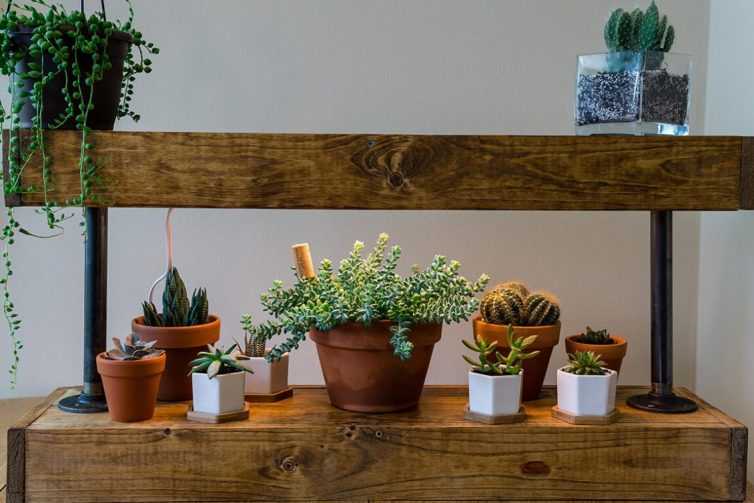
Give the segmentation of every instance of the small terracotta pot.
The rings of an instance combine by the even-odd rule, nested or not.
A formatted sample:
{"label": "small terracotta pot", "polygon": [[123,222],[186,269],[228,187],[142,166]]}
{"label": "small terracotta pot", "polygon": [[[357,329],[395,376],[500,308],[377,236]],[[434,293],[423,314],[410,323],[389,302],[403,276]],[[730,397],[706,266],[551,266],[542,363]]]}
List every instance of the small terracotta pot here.
{"label": "small terracotta pot", "polygon": [[[559,342],[561,325],[559,321],[558,324],[535,327],[514,326],[515,337],[527,337],[533,335],[539,336],[533,345],[529,346],[529,350],[537,350],[541,353],[536,357],[523,361],[522,367],[524,371],[522,401],[531,401],[539,398],[553,349]],[[480,315],[473,319],[473,329],[475,335],[480,335],[490,342],[497,341],[503,355],[507,356],[509,350],[507,342],[507,325],[499,325],[487,323],[482,320]]]}
{"label": "small terracotta pot", "polygon": [[434,346],[441,338],[442,324],[416,325],[411,328],[409,339],[414,345],[412,357],[404,362],[393,354],[394,350],[390,343],[392,335],[389,329],[395,323],[383,320],[372,323],[369,328],[351,321],[326,332],[312,328],[309,333],[311,338],[317,345],[318,354],[330,400],[335,407],[355,412],[382,413],[405,410],[415,407],[420,399]]}
{"label": "small terracotta pot", "polygon": [[102,379],[110,417],[113,421],[126,422],[134,422],[147,420],[153,416],[162,374],[166,366],[166,354],[152,358],[132,361],[112,360],[105,358],[105,353],[100,353],[96,360],[97,369]]}
{"label": "small terracotta pot", "polygon": [[220,318],[210,314],[208,323],[201,325],[185,327],[154,327],[145,325],[143,316],[133,319],[131,323],[131,329],[145,341],[157,340],[156,348],[165,350],[167,357],[166,369],[161,381],[158,399],[164,401],[187,401],[192,399],[192,380],[189,374],[190,368],[189,363],[196,358],[198,352],[206,349],[206,345],[216,343],[220,335]]}
{"label": "small terracotta pot", "polygon": [[577,352],[586,351],[591,351],[600,356],[602,360],[606,363],[606,368],[619,372],[621,367],[622,361],[627,352],[627,341],[623,338],[611,335],[610,338],[615,342],[612,344],[589,344],[578,342],[578,338],[581,337],[581,333],[565,337],[565,342],[566,352],[571,355]]}

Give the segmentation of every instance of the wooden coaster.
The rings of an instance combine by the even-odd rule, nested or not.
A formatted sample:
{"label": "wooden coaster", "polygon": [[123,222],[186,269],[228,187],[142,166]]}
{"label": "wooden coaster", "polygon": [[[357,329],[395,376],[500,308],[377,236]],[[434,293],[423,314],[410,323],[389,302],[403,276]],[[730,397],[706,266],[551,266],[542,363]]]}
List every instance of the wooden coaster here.
{"label": "wooden coaster", "polygon": [[577,416],[564,411],[555,406],[552,409],[552,417],[571,424],[582,425],[606,425],[614,423],[620,416],[619,410],[615,409],[610,413],[604,416]]}
{"label": "wooden coaster", "polygon": [[246,402],[253,403],[268,403],[275,402],[289,398],[293,396],[293,387],[288,387],[278,392],[270,394],[245,394],[245,398]]}
{"label": "wooden coaster", "polygon": [[498,425],[499,424],[509,424],[521,422],[525,421],[526,415],[525,410],[523,406],[521,406],[518,412],[513,414],[499,415],[495,416],[478,413],[470,411],[468,403],[464,410],[464,416],[467,420],[481,423]]}
{"label": "wooden coaster", "polygon": [[249,407],[248,403],[244,403],[244,409],[239,411],[230,412],[221,414],[214,414],[202,412],[197,412],[193,410],[193,404],[191,403],[187,412],[187,420],[215,424],[248,419],[249,417]]}

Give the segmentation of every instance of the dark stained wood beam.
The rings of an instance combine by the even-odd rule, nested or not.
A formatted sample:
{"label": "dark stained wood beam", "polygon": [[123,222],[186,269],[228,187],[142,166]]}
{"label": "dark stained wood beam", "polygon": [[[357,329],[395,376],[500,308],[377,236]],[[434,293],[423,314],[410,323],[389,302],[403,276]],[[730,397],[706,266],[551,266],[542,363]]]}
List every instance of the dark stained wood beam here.
{"label": "dark stained wood beam", "polygon": [[[107,205],[122,207],[293,208],[339,209],[503,210],[733,210],[754,208],[754,139],[737,137],[509,136],[465,136],[200,133],[138,132],[97,132],[92,135],[96,160],[101,163],[104,185],[93,190],[104,196]],[[46,132],[47,151],[53,156],[56,190],[51,198],[59,202],[79,194],[78,162],[80,133],[75,130]],[[38,192],[5,199],[11,206],[38,206],[44,200]],[[23,172],[25,186],[41,182],[38,158]]]}

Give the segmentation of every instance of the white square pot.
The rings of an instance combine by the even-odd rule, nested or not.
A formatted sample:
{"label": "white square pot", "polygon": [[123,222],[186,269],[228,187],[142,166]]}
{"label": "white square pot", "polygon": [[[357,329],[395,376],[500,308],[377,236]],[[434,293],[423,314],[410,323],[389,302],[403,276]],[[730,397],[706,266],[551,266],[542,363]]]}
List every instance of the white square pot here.
{"label": "white square pot", "polygon": [[489,376],[471,371],[468,374],[469,386],[469,410],[476,413],[492,416],[518,413],[520,406],[523,370],[517,375]]}
{"label": "white square pot", "polygon": [[218,375],[210,380],[206,374],[196,373],[192,374],[193,400],[193,411],[215,414],[220,414],[239,411],[244,409],[244,381],[246,372],[240,372]]}
{"label": "white square pot", "polygon": [[612,412],[615,408],[615,401],[617,378],[617,372],[610,370],[606,370],[607,374],[602,376],[589,376],[572,374],[564,371],[565,366],[557,371],[557,398],[558,408],[567,413],[578,416],[604,416]]}
{"label": "white square pot", "polygon": [[241,365],[253,371],[253,373],[246,373],[245,380],[245,393],[250,394],[272,394],[286,389],[288,385],[289,353],[285,353],[280,360],[270,363],[267,362],[264,357],[253,357],[248,360],[238,360]]}

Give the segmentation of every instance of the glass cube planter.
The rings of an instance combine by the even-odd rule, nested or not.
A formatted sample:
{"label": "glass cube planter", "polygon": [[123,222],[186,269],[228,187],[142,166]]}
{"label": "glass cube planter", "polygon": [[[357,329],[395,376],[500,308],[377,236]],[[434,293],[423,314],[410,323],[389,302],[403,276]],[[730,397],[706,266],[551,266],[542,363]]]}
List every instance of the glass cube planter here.
{"label": "glass cube planter", "polygon": [[644,52],[616,52],[582,55],[578,56],[575,109],[575,126],[577,135],[609,134],[630,135],[689,135],[688,123],[691,75],[691,56],[682,54],[648,51]]}

